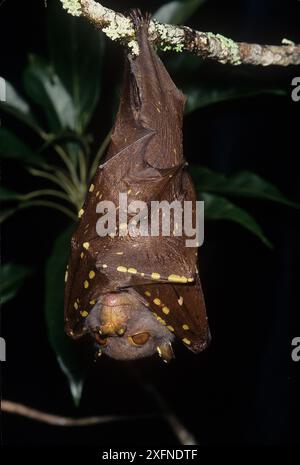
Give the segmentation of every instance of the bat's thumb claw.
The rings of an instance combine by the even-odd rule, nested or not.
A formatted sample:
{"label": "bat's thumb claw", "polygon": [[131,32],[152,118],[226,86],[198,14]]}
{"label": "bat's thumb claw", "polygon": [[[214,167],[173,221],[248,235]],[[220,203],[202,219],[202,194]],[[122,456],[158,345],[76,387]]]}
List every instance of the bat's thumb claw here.
{"label": "bat's thumb claw", "polygon": [[157,345],[157,350],[158,354],[163,360],[165,363],[169,363],[174,357],[174,354],[171,343],[169,342],[165,342],[158,346]]}

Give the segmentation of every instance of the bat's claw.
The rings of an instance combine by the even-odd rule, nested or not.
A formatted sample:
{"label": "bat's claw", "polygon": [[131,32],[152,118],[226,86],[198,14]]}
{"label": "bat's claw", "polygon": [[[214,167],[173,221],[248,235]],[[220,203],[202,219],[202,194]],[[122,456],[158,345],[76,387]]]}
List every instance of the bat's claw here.
{"label": "bat's claw", "polygon": [[96,361],[101,357],[102,353],[102,349],[100,348],[95,352],[94,357],[94,362],[98,362]]}
{"label": "bat's claw", "polygon": [[169,363],[174,358],[174,354],[171,343],[170,342],[166,342],[157,347],[157,350],[158,354],[162,359],[165,363]]}

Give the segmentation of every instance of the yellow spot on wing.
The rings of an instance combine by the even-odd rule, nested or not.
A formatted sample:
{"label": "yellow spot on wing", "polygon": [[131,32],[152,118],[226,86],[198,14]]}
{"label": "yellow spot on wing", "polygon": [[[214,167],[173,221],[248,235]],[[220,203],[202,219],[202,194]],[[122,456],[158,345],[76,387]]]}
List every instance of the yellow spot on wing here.
{"label": "yellow spot on wing", "polygon": [[137,273],[137,270],[134,268],[128,268],[127,272],[128,270],[128,273],[135,274]]}
{"label": "yellow spot on wing", "polygon": [[149,291],[145,291],[145,295],[149,297],[151,296],[151,293]]}
{"label": "yellow spot on wing", "polygon": [[153,272],[151,275],[151,278],[155,280],[159,280],[160,278],[160,274],[158,273]]}
{"label": "yellow spot on wing", "polygon": [[84,257],[84,253],[82,251],[80,255],[81,259]]}
{"label": "yellow spot on wing", "polygon": [[190,329],[188,325],[187,324],[183,324],[182,328],[185,330],[189,330]]}
{"label": "yellow spot on wing", "polygon": [[182,340],[185,344],[190,345],[191,343],[191,341],[189,339],[185,338],[184,338]]}
{"label": "yellow spot on wing", "polygon": [[68,271],[66,271],[65,274],[65,282],[67,282],[68,278]]}
{"label": "yellow spot on wing", "polygon": [[178,283],[185,283],[189,280],[186,277],[173,274],[168,276],[168,281]]}
{"label": "yellow spot on wing", "polygon": [[78,307],[78,303],[76,301],[74,304],[74,307],[77,311]]}
{"label": "yellow spot on wing", "polygon": [[125,273],[126,271],[127,273],[127,268],[123,266],[118,266],[117,269],[117,271]]}
{"label": "yellow spot on wing", "polygon": [[89,242],[85,242],[84,241],[83,246],[87,251],[90,245]]}
{"label": "yellow spot on wing", "polygon": [[89,274],[89,278],[92,279],[95,277],[95,272],[94,271],[90,271]]}
{"label": "yellow spot on wing", "polygon": [[91,305],[95,305],[96,301],[94,300],[92,300],[88,303]]}
{"label": "yellow spot on wing", "polygon": [[158,316],[157,319],[161,324],[166,325],[166,321],[162,319],[162,318]]}
{"label": "yellow spot on wing", "polygon": [[156,298],[153,300],[153,303],[159,306],[161,305],[161,303],[160,299]]}
{"label": "yellow spot on wing", "polygon": [[86,280],[84,283],[84,288],[88,288],[89,286],[89,282]]}
{"label": "yellow spot on wing", "polygon": [[81,218],[84,213],[84,210],[82,209],[80,209],[78,213],[78,217]]}
{"label": "yellow spot on wing", "polygon": [[82,317],[87,317],[88,316],[88,312],[84,310],[85,311],[81,311],[80,313]]}
{"label": "yellow spot on wing", "polygon": [[169,325],[169,326],[166,327],[172,332],[174,332],[174,328],[173,327]]}
{"label": "yellow spot on wing", "polygon": [[194,280],[194,278],[188,278],[187,281],[189,282],[193,282]]}
{"label": "yellow spot on wing", "polygon": [[91,184],[89,190],[89,192],[93,192],[95,187],[94,184]]}
{"label": "yellow spot on wing", "polygon": [[162,309],[163,313],[167,314],[165,315],[169,314],[170,310],[167,306],[164,306]]}

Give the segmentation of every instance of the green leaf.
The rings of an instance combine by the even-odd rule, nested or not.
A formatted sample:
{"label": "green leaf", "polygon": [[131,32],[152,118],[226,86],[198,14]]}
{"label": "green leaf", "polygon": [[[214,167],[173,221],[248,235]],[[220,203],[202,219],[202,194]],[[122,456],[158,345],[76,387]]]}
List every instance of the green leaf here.
{"label": "green leaf", "polygon": [[29,60],[29,64],[25,70],[23,78],[25,89],[27,93],[35,103],[41,106],[45,112],[47,117],[50,130],[55,133],[59,132],[63,129],[75,129],[76,125],[76,118],[74,105],[71,97],[53,68],[48,65],[45,61],[40,58],[32,55]]}
{"label": "green leaf", "polygon": [[219,172],[213,171],[205,167],[193,165],[191,168],[191,173],[197,188],[200,191],[211,192],[241,197],[248,197],[272,201],[293,207],[299,208],[299,205],[291,201],[283,195],[277,187],[254,173],[249,171],[241,171],[229,176],[227,176]]}
{"label": "green leaf", "polygon": [[0,272],[0,305],[5,303],[14,298],[19,290],[23,284],[26,277],[27,277],[32,273],[32,269],[21,265],[11,264],[13,263],[9,263],[1,265]]}
{"label": "green leaf", "polygon": [[8,189],[2,186],[0,186],[0,201],[9,201],[18,200],[20,196],[20,194],[19,194],[14,191]]}
{"label": "green leaf", "polygon": [[39,126],[33,115],[30,107],[28,103],[23,99],[9,82],[5,79],[6,85],[6,102],[0,102],[0,109],[6,112],[11,114],[30,127],[34,130],[39,134],[42,135],[43,131]]}
{"label": "green leaf", "polygon": [[83,132],[89,122],[99,100],[100,94],[104,47],[104,35],[81,18],[75,18],[65,12],[61,7],[60,2],[55,1],[48,5],[48,38],[51,61],[53,68],[61,80],[72,99],[75,109],[75,128],[79,133]]}
{"label": "green leaf", "polygon": [[17,211],[17,208],[5,209],[5,210],[1,208],[0,215],[0,224],[1,224],[5,221]]}
{"label": "green leaf", "polygon": [[17,160],[26,163],[37,165],[41,164],[40,158],[20,139],[14,134],[10,131],[3,127],[0,127],[0,158],[4,159],[8,159]]}
{"label": "green leaf", "polygon": [[87,363],[83,356],[79,343],[72,340],[64,333],[64,316],[63,312],[64,294],[64,278],[69,252],[70,239],[74,228],[73,226],[62,233],[58,237],[54,244],[52,253],[46,264],[46,290],[45,313],[49,339],[52,347],[57,357],[60,367],[68,379],[71,392],[75,404],[78,405],[80,401],[87,365]]}
{"label": "green leaf", "polygon": [[198,8],[204,4],[206,0],[175,0],[165,4],[156,11],[153,16],[157,20],[162,23],[175,24],[182,24],[197,11]]}
{"label": "green leaf", "polygon": [[266,95],[268,94],[282,96],[286,95],[285,91],[281,89],[273,87],[261,88],[256,84],[244,83],[232,85],[225,85],[220,83],[220,85],[214,84],[206,84],[202,83],[191,85],[189,84],[181,86],[182,91],[187,97],[187,102],[185,108],[186,115],[198,109],[222,102],[226,101],[252,97],[262,95]]}
{"label": "green leaf", "polygon": [[238,223],[258,237],[264,244],[270,248],[272,248],[272,244],[265,235],[261,227],[251,215],[243,209],[237,206],[225,198],[220,196],[204,193],[202,193],[201,196],[204,201],[205,215],[205,220],[229,220]]}

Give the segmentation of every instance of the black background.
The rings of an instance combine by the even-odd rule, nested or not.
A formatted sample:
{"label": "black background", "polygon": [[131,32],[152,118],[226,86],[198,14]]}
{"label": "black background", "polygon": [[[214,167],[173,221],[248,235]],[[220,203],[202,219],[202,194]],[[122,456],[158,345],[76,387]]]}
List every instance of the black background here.
{"label": "black background", "polygon": [[[181,346],[176,347],[176,360],[167,367],[155,358],[129,364],[103,359],[90,370],[79,409],[73,406],[65,377],[61,372],[48,342],[43,316],[44,294],[44,259],[48,256],[57,233],[66,226],[65,219],[50,211],[32,210],[8,221],[2,229],[2,260],[34,265],[37,271],[17,297],[2,310],[2,334],[7,340],[7,362],[1,364],[2,397],[43,410],[63,415],[130,414],[133,420],[89,428],[67,429],[48,426],[3,413],[1,423],[3,444],[26,444],[153,445],[158,444],[173,445],[178,442],[166,423],[156,418],[139,420],[134,415],[159,411],[157,402],[146,386],[152,385],[197,439],[200,445],[295,444],[299,441],[299,391],[295,382],[300,365],[291,361],[291,339],[300,334],[297,316],[299,309],[299,211],[256,200],[238,202],[254,214],[275,246],[273,251],[268,250],[259,240],[237,225],[226,222],[207,223],[200,267],[213,340],[211,348],[197,357]],[[264,96],[216,105],[187,116],[183,125],[186,160],[197,162],[227,173],[242,169],[252,170],[273,182],[292,200],[300,202],[299,163],[299,125],[300,103],[293,103],[290,97],[292,78],[300,75],[300,67],[262,69],[246,67],[258,83],[277,83],[288,91],[288,97]],[[258,0],[222,1],[208,0],[189,23],[197,29],[219,32],[237,40],[265,43],[279,43],[284,36],[299,43],[300,3],[295,0]],[[21,71],[26,63],[28,52],[46,55],[46,9],[42,0],[29,1],[5,0],[0,7],[0,74],[19,87]],[[110,125],[109,111],[113,93],[113,84],[118,83],[122,74],[122,51],[113,44],[108,44],[102,99],[91,129],[103,135]],[[30,189],[28,182],[16,168],[4,166],[2,176],[6,185],[20,191]],[[153,12],[161,2],[110,1],[108,5],[122,11],[134,5]],[[208,62],[204,72],[213,79],[235,73],[230,67]],[[1,123],[22,132],[22,128],[5,116]]]}

